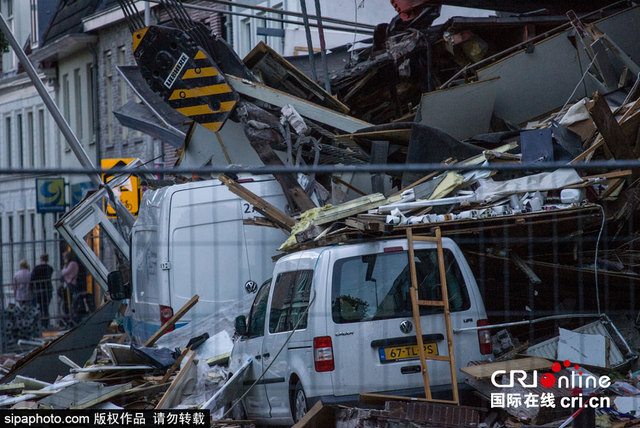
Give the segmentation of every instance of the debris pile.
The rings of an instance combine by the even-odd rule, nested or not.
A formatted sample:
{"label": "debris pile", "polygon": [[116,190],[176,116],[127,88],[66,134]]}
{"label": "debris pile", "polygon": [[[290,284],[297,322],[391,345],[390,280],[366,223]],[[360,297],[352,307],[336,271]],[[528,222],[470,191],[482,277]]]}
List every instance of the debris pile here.
{"label": "debris pile", "polygon": [[[574,295],[576,290],[558,289],[558,277],[596,282],[593,293],[584,293],[581,310],[593,309],[599,320],[576,327],[576,318],[539,331],[533,344],[517,338],[511,327],[534,324],[532,320],[494,325],[494,359],[462,368],[470,386],[495,405],[508,378],[495,383],[497,370],[536,372],[531,390],[510,388],[510,394],[552,393],[557,401],[576,396],[610,398],[614,406],[600,406],[596,416],[601,422],[632,421],[639,413],[640,375],[632,369],[638,352],[600,310],[599,277],[609,281],[609,293],[626,292],[639,281],[635,230],[620,243],[620,232],[637,218],[640,183],[637,169],[606,168],[605,161],[640,158],[640,67],[633,61],[640,56],[640,39],[636,30],[640,7],[618,4],[584,16],[520,16],[472,19],[454,18],[442,26],[430,27],[435,17],[428,8],[410,24],[397,22],[379,28],[370,46],[353,50],[348,67],[331,75],[333,96],[262,42],[241,63],[236,77],[216,68],[214,75],[233,104],[213,123],[221,147],[211,148],[211,133],[194,121],[187,130],[183,118],[170,108],[146,83],[139,66],[119,69],[145,103],[134,107],[160,117],[164,124],[148,122],[139,130],[171,136],[173,141],[190,140],[182,148],[181,166],[202,166],[223,157],[229,164],[259,162],[268,166],[388,164],[399,168],[388,174],[374,173],[363,178],[350,173],[274,174],[285,195],[289,209],[281,210],[250,191],[232,174],[219,174],[219,180],[260,214],[243,220],[247,224],[280,229],[288,235],[278,250],[283,253],[343,243],[430,233],[436,230],[459,241],[471,264],[497,276],[510,263],[518,267],[527,286],[534,284],[542,302],[536,311],[554,303],[547,295]],[[214,324],[205,319],[168,333],[199,299],[195,295],[144,344],[126,344],[126,334],[105,334],[119,307],[111,300],[78,327],[35,350],[13,365],[0,387],[0,406],[36,408],[145,408],[193,407],[211,410],[218,417],[230,418],[233,403],[244,393],[250,360],[230,377],[224,366],[234,345],[229,331],[206,329]],[[506,424],[551,422],[578,417],[575,404],[562,409],[514,402],[502,414],[482,408],[399,401],[362,393],[358,407],[337,408],[319,404],[311,409],[300,425],[330,421],[338,426],[381,425],[405,426],[408,420],[427,426],[489,425],[499,419]],[[507,306],[501,287],[484,287],[487,310]],[[634,310],[632,299],[610,299],[606,307]],[[549,382],[550,376],[585,381],[569,388]],[[587,387],[587,379],[605,376],[612,387]],[[196,50],[188,60],[197,66],[207,55]],[[126,105],[118,118],[136,116]],[[188,30],[194,39],[203,38],[196,26]],[[563,251],[547,252],[549,244],[563,245]],[[577,305],[563,299],[567,313]],[[413,164],[430,164],[428,174]],[[579,250],[570,244],[581,239]],[[528,258],[517,255],[526,249]]]}

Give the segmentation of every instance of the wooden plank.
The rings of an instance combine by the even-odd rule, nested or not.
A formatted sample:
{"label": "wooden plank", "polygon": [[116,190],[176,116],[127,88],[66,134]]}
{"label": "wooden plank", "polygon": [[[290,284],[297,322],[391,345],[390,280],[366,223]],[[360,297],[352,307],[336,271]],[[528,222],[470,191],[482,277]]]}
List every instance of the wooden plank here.
{"label": "wooden plank", "polygon": [[332,176],[331,178],[332,182],[334,182],[343,185],[353,191],[361,195],[361,196],[365,196],[368,194],[361,190],[336,176]]}
{"label": "wooden plank", "polygon": [[[274,173],[273,175],[280,185],[290,206],[301,211],[305,211],[317,207],[311,199],[304,191],[297,180],[297,175],[290,173]],[[262,138],[253,138],[247,133],[248,125],[244,125],[245,133],[252,147],[256,152],[263,163],[268,166],[284,167],[283,163],[275,153],[270,144]]]}
{"label": "wooden plank", "polygon": [[512,360],[481,364],[459,368],[461,371],[477,379],[488,378],[492,376],[495,371],[500,370],[519,370],[530,371],[535,370],[550,369],[551,365],[551,361],[540,357],[529,357]]}
{"label": "wooden plank", "polygon": [[321,400],[318,400],[315,404],[292,428],[320,428],[334,426],[335,424],[335,413],[333,408],[329,406],[324,406]]}
{"label": "wooden plank", "polygon": [[457,374],[455,362],[455,358],[453,344],[453,335],[450,316],[450,311],[445,267],[441,232],[440,228],[436,228],[437,249],[439,270],[442,295],[442,300],[444,304],[444,314],[447,339],[449,363],[452,387],[453,401],[457,404],[459,404],[459,396],[457,384]]}
{"label": "wooden plank", "polygon": [[219,180],[228,187],[230,191],[253,205],[256,211],[287,230],[290,231],[295,223],[294,219],[276,207],[264,200],[230,178],[223,174],[218,175]]}
{"label": "wooden plank", "polygon": [[439,242],[437,238],[425,236],[417,236],[417,235],[413,237],[414,242],[415,241],[419,241],[436,243]]}
{"label": "wooden plank", "polygon": [[368,195],[330,208],[322,212],[315,218],[311,222],[312,225],[320,225],[329,223],[361,213],[377,207],[386,199],[383,194],[377,193],[376,194]]}
{"label": "wooden plank", "polygon": [[[268,79],[264,79],[267,67],[262,66],[263,60],[269,60],[269,63],[282,68],[278,71],[286,70],[286,74],[296,81],[290,85],[294,85],[302,92],[308,92],[307,96],[312,95],[311,102],[316,102],[339,112],[346,113],[351,109],[347,106],[335,98],[322,87],[303,73],[296,67],[280,55],[269,46],[261,41],[244,57],[243,62],[253,71],[260,71],[265,82],[272,87],[276,86]],[[286,93],[286,88],[275,88],[284,90]],[[272,77],[277,79],[277,76]]]}
{"label": "wooden plank", "polygon": [[448,355],[425,355],[425,360],[430,360],[439,361],[450,362],[451,360],[450,356]]}
{"label": "wooden plank", "polygon": [[179,368],[182,361],[191,349],[190,347],[186,347],[181,353],[174,363],[167,371],[160,381],[161,384],[167,383],[170,377],[171,377],[177,368]]}
{"label": "wooden plank", "polygon": [[365,404],[384,405],[385,402],[390,401],[424,402],[428,402],[444,404],[451,404],[455,405],[459,404],[451,400],[429,399],[414,397],[397,396],[380,394],[362,393],[359,396],[359,403]]}
{"label": "wooden plank", "polygon": [[574,164],[583,161],[587,161],[594,154],[597,149],[605,145],[604,139],[600,135],[593,144],[570,162],[570,164]]}
{"label": "wooden plank", "polygon": [[167,390],[155,407],[155,409],[161,409],[173,406],[179,403],[172,403],[177,397],[176,396],[184,385],[184,384],[187,379],[187,374],[190,370],[196,355],[193,351],[189,350],[187,359]]}
{"label": "wooden plank", "polygon": [[598,92],[595,93],[593,105],[590,107],[589,112],[604,140],[616,159],[634,159],[633,151],[621,128],[610,109],[604,97]]}
{"label": "wooden plank", "polygon": [[420,360],[421,369],[425,394],[426,399],[432,399],[429,376],[426,363],[425,356],[423,338],[421,327],[420,314],[418,303],[419,298],[418,291],[417,275],[415,263],[415,257],[413,243],[413,234],[411,229],[407,229],[406,234],[407,234],[408,250],[411,283],[410,292],[412,308],[412,315],[414,323],[417,342]]}
{"label": "wooden plank", "polygon": [[199,300],[199,296],[196,294],[181,308],[164,324],[144,343],[143,347],[150,347],[165,333],[174,326],[176,322],[182,318]]}
{"label": "wooden plank", "polygon": [[423,300],[418,300],[418,305],[421,306],[429,306],[440,307],[444,307],[444,303],[443,301]]}
{"label": "wooden plank", "polygon": [[269,227],[279,229],[284,231],[284,229],[277,225],[273,222],[270,220],[263,217],[252,217],[254,218],[247,219],[243,219],[243,225],[248,225],[265,227]]}

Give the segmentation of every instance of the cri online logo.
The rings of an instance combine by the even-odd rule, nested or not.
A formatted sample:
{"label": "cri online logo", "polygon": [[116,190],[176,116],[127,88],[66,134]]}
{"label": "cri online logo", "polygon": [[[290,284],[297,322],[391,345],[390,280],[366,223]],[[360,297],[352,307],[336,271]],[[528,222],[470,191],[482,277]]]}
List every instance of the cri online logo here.
{"label": "cri online logo", "polygon": [[[558,388],[606,388],[610,386],[610,379],[605,376],[598,377],[591,374],[584,376],[582,371],[578,371],[579,367],[577,364],[573,366],[570,376],[563,376],[552,374],[560,372],[563,366],[568,369],[572,364],[569,360],[565,360],[562,365],[558,362],[554,362],[551,367],[552,373],[546,373],[541,376],[540,383],[544,388],[551,388],[557,383]],[[527,382],[529,374],[523,370],[496,370],[491,377],[491,381],[494,386],[501,388],[512,388],[517,383],[526,388],[537,388],[538,384],[538,371],[533,369],[531,381]],[[502,375],[502,381],[507,376],[507,383],[498,383],[498,377]]]}

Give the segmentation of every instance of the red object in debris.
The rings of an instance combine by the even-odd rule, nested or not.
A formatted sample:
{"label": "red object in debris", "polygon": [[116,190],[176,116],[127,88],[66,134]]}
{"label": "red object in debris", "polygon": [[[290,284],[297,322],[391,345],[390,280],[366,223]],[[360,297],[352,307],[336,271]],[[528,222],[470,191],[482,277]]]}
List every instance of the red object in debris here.
{"label": "red object in debris", "polygon": [[420,12],[427,6],[429,5],[429,0],[390,0],[392,5],[398,13],[400,17],[403,21],[409,21],[417,17]]}
{"label": "red object in debris", "polygon": [[[172,307],[168,306],[160,305],[160,319],[161,325],[164,325],[174,314]],[[173,327],[166,331],[173,331],[174,329]]]}
{"label": "red object in debris", "polygon": [[[482,329],[478,331],[478,336],[480,353],[484,355],[490,354],[493,352],[492,347],[492,341],[490,331],[489,329]],[[477,326],[479,327],[489,325],[488,319],[477,320]]]}

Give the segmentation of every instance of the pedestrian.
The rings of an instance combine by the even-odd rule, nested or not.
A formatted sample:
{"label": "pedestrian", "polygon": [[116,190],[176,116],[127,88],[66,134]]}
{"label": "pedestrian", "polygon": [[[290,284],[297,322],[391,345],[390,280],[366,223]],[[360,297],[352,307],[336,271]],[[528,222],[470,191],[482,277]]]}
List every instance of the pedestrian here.
{"label": "pedestrian", "polygon": [[49,255],[45,253],[40,256],[40,264],[36,265],[31,274],[32,289],[34,296],[34,302],[40,307],[42,326],[46,329],[49,325],[49,305],[52,295],[52,284],[51,280],[54,269],[48,264]]}
{"label": "pedestrian", "polygon": [[14,276],[14,293],[16,302],[23,306],[30,304],[33,299],[33,294],[31,288],[31,275],[29,263],[25,260],[21,260],[19,264],[19,269]]}
{"label": "pedestrian", "polygon": [[63,254],[63,267],[61,273],[62,273],[63,285],[59,287],[58,292],[59,297],[61,297],[63,301],[63,311],[66,316],[70,316],[70,310],[74,295],[77,293],[76,287],[79,271],[79,265],[74,259],[72,254],[70,251]]}

